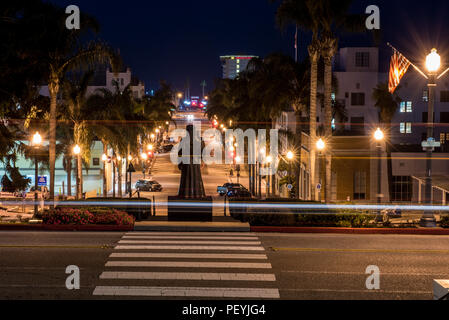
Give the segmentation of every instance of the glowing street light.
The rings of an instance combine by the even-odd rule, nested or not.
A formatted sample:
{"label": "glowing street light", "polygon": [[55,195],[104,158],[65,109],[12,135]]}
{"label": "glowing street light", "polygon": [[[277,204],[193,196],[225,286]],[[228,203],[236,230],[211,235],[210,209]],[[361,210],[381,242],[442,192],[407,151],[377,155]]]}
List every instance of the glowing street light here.
{"label": "glowing street light", "polygon": [[241,160],[241,157],[239,156],[238,155],[235,159],[236,163],[239,164],[240,164]]}
{"label": "glowing street light", "polygon": [[290,159],[290,161],[294,159],[294,153],[292,151],[288,151],[286,156],[289,161]]}
{"label": "glowing street light", "polygon": [[155,134],[153,133],[150,135],[151,139],[154,139],[155,138]]}
{"label": "glowing street light", "polygon": [[436,72],[440,69],[441,63],[441,58],[436,49],[434,49],[436,48],[432,49],[430,54],[426,57],[426,66],[427,70],[431,73],[435,73]]}
{"label": "glowing street light", "polygon": [[273,161],[272,155],[271,157],[269,154],[269,157],[268,155],[266,159],[267,163],[272,163]]}
{"label": "glowing street light", "polygon": [[79,145],[75,145],[73,149],[73,153],[76,155],[79,155],[81,153],[81,149]]}
{"label": "glowing street light", "polygon": [[42,143],[42,139],[41,135],[37,132],[36,133],[33,137],[32,142],[33,146],[37,146],[36,147],[41,145]]}
{"label": "glowing street light", "polygon": [[152,146],[154,145],[150,144],[147,146],[147,150],[152,151],[154,147]]}
{"label": "glowing street light", "polygon": [[326,146],[325,143],[321,137],[317,142],[316,145],[317,150],[321,151],[325,149]]}
{"label": "glowing street light", "polygon": [[128,161],[132,161],[133,159],[134,158],[130,155],[128,155]]}
{"label": "glowing street light", "polygon": [[385,135],[384,135],[383,131],[379,128],[375,131],[374,136],[374,137],[376,141],[380,141],[384,140]]}
{"label": "glowing street light", "polygon": [[102,157],[102,161],[104,162],[108,161],[108,156],[105,154],[103,154]]}
{"label": "glowing street light", "polygon": [[141,156],[142,160],[146,161],[148,159],[148,155],[146,153],[142,153]]}

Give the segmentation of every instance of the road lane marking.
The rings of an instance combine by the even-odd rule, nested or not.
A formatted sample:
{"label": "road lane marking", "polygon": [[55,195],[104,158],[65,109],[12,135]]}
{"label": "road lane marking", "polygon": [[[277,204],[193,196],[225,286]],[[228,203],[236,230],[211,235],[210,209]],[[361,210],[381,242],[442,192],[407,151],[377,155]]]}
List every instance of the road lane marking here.
{"label": "road lane marking", "polygon": [[350,249],[328,248],[281,248],[271,247],[267,250],[276,251],[281,251],[314,252],[342,252],[365,253],[424,253],[445,254],[449,254],[449,250],[443,250],[421,249],[423,250],[415,249],[409,249],[411,250],[405,249]]}
{"label": "road lane marking", "polygon": [[141,231],[143,232],[135,231],[134,232],[130,232],[126,233],[126,236],[139,235],[145,235],[149,236],[160,235],[166,235],[171,236],[176,235],[183,236],[194,236],[198,235],[211,236],[255,236],[255,234],[246,232],[242,233],[236,232],[153,232],[147,231],[149,232]]}
{"label": "road lane marking", "polygon": [[256,237],[246,237],[218,236],[213,237],[211,236],[166,236],[160,235],[162,236],[125,236],[121,239],[133,240],[160,239],[160,240],[165,239],[187,239],[196,240],[194,239],[201,240],[251,240],[256,241],[259,239]]}
{"label": "road lane marking", "polygon": [[266,250],[262,247],[256,247],[234,246],[195,246],[172,245],[174,246],[165,245],[167,246],[159,245],[150,246],[146,245],[119,245],[115,247],[115,250],[212,250],[235,251],[262,251]]}
{"label": "road lane marking", "polygon": [[119,280],[184,280],[207,281],[259,281],[274,282],[276,279],[274,274],[234,273],[198,273],[176,272],[104,272],[100,275],[100,279]]}
{"label": "road lane marking", "polygon": [[[291,270],[282,270],[279,272],[284,273],[309,274],[320,274],[327,275],[325,274],[334,275],[355,275],[366,276],[366,273],[361,272],[331,271],[311,271]],[[396,273],[392,272],[390,273],[386,272],[382,272],[382,276],[419,276],[438,277],[442,276],[443,277],[447,276],[447,273],[441,272],[443,273],[414,273],[410,272],[406,273]]]}
{"label": "road lane marking", "polygon": [[162,240],[122,240],[117,243],[122,244],[205,244],[236,245],[261,245],[261,241],[176,241],[170,240],[166,241]]}
{"label": "road lane marking", "polygon": [[173,258],[200,259],[249,259],[247,260],[253,259],[266,260],[269,258],[265,255],[261,254],[200,254],[196,253],[192,254],[184,253],[112,253],[109,258]]}
{"label": "road lane marking", "polygon": [[288,288],[284,288],[286,289],[281,289],[281,291],[294,292],[329,292],[329,293],[333,292],[342,293],[381,293],[386,294],[384,293],[391,294],[418,294],[433,295],[432,291],[412,291],[406,290],[408,291],[380,290],[356,290],[334,289],[306,289]]}
{"label": "road lane marking", "polygon": [[15,248],[22,249],[20,248],[39,249],[112,249],[115,247],[112,245],[90,246],[75,246],[55,245],[0,245],[0,248]]}
{"label": "road lane marking", "polygon": [[242,263],[220,262],[186,262],[154,261],[108,261],[105,266],[108,267],[158,267],[183,268],[221,268],[250,269],[271,269],[272,267],[270,263]]}
{"label": "road lane marking", "polygon": [[100,296],[130,296],[153,297],[186,297],[209,298],[243,298],[276,299],[280,299],[279,289],[242,288],[212,288],[190,287],[116,287],[100,286],[95,288],[93,295]]}

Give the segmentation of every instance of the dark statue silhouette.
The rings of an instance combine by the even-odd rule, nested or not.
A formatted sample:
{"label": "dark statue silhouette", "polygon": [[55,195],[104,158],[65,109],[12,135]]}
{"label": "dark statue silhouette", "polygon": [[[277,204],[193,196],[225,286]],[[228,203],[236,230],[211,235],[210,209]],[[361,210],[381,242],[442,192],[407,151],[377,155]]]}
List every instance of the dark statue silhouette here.
{"label": "dark statue silhouette", "polygon": [[[194,129],[193,125],[188,125],[186,129],[190,138],[188,142],[190,145],[190,155],[182,154],[182,151],[187,152],[181,149],[178,154],[179,156],[183,156],[190,159],[190,161],[186,163],[181,162],[178,167],[181,172],[180,184],[179,189],[178,196],[174,197],[169,196],[168,217],[168,221],[212,221],[212,198],[206,196],[201,172],[201,160],[201,154],[194,154],[194,138],[195,139],[201,139],[194,136]],[[186,204],[191,202],[197,204],[202,202],[202,206],[190,206]],[[204,143],[200,141],[195,141],[197,143],[201,143],[201,153],[204,148]],[[194,163],[194,159],[197,159],[198,164]]]}
{"label": "dark statue silhouette", "polygon": [[[197,155],[194,154],[194,139],[198,139],[194,135],[194,129],[193,125],[189,125],[185,128],[190,138],[190,153],[189,157],[190,159],[190,163],[184,164],[182,161],[178,166],[181,172],[180,186],[178,196],[183,198],[190,199],[196,199],[205,198],[206,196],[202,178],[201,169],[201,164],[194,164],[194,158],[201,159],[201,154]],[[196,141],[197,143],[201,143],[201,153],[204,147],[204,143],[200,141]],[[182,154],[181,149],[178,153],[180,157]]]}

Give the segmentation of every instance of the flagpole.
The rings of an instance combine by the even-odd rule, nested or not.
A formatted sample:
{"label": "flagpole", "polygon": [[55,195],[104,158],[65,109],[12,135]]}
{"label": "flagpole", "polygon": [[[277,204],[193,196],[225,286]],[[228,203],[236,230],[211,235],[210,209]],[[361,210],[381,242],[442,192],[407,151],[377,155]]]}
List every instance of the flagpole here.
{"label": "flagpole", "polygon": [[295,62],[298,62],[298,26],[296,25],[295,43]]}
{"label": "flagpole", "polygon": [[410,64],[411,65],[423,76],[427,79],[429,79],[429,77],[414,64],[404,55],[398,50],[388,42],[387,41],[387,45],[397,52],[401,54],[401,55],[405,57]]}

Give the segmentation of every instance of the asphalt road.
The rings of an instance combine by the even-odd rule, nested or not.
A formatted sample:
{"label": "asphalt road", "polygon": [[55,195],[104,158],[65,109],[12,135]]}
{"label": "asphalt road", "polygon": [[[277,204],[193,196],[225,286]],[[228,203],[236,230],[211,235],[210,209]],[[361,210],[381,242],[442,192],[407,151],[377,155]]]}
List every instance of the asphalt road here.
{"label": "asphalt road", "polygon": [[[116,233],[0,232],[0,299],[132,299],[137,298],[160,299],[214,299],[222,292],[227,292],[231,297],[236,294],[257,300],[257,295],[283,299],[307,300],[324,299],[362,299],[373,300],[432,299],[432,279],[449,279],[449,236],[408,236],[382,235],[240,234]],[[65,286],[67,275],[65,271],[70,264],[80,267],[81,279],[81,290],[67,290]],[[365,284],[367,278],[366,269],[370,264],[380,268],[380,290],[367,290]],[[139,293],[110,291],[118,286],[127,288],[131,286],[147,288]],[[192,298],[192,293],[201,296]],[[158,288],[166,288],[159,293]]]}

